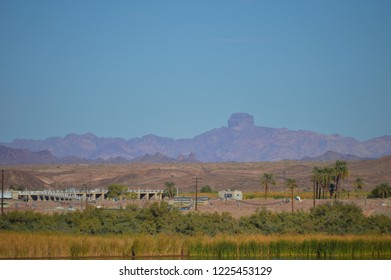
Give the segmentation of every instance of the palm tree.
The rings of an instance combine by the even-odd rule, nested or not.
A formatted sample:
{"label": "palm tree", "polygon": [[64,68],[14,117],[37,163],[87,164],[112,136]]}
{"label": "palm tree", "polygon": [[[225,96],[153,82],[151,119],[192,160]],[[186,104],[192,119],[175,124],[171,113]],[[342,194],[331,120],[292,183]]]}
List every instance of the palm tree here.
{"label": "palm tree", "polygon": [[339,193],[339,185],[340,181],[344,179],[349,176],[349,171],[347,166],[347,162],[342,160],[337,160],[335,163],[334,170],[335,168],[335,198],[337,198],[337,194]]}
{"label": "palm tree", "polygon": [[166,196],[167,196],[171,199],[172,198],[176,195],[175,183],[171,181],[168,181],[164,183],[165,188],[164,192]]}
{"label": "palm tree", "polygon": [[354,184],[356,188],[358,191],[362,191],[364,184],[364,183],[363,179],[358,177],[354,182]]}
{"label": "palm tree", "polygon": [[320,191],[319,184],[321,181],[321,175],[322,169],[318,168],[319,167],[314,167],[312,171],[311,180],[313,182],[314,190],[313,202],[313,206],[315,206],[315,199],[320,199]]}
{"label": "palm tree", "polygon": [[291,198],[292,212],[292,214],[294,210],[293,201],[293,190],[297,188],[298,187],[297,180],[295,179],[287,179],[286,183],[288,188],[289,190],[290,188],[291,194]]}
{"label": "palm tree", "polygon": [[334,177],[335,177],[334,175],[335,173],[334,168],[330,167],[326,167],[320,170],[320,181],[322,185],[323,192],[322,197],[324,200],[325,196],[325,192],[326,188],[330,188],[331,182]]}
{"label": "palm tree", "polygon": [[265,200],[267,197],[267,193],[269,189],[269,185],[275,186],[276,184],[274,177],[275,176],[271,173],[264,173],[261,178],[260,181],[261,187],[263,187],[265,191]]}
{"label": "palm tree", "polygon": [[383,199],[389,196],[390,194],[390,190],[391,188],[388,183],[382,183],[376,187],[378,196],[381,196]]}

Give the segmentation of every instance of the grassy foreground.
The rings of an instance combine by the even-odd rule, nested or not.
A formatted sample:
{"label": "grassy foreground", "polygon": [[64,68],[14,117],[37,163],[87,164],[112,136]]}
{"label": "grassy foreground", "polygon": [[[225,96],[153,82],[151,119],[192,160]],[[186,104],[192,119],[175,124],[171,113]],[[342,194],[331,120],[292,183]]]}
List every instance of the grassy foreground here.
{"label": "grassy foreground", "polygon": [[317,234],[301,235],[274,235],[270,236],[258,235],[218,235],[213,237],[204,235],[196,236],[189,236],[165,234],[151,235],[110,235],[94,236],[53,233],[0,232],[0,259],[30,259],[41,258],[45,259],[68,258],[115,258],[128,259],[134,257],[138,258],[159,257],[171,257],[175,256],[187,258],[238,259],[244,259],[259,258],[263,259],[284,258],[322,259],[326,258],[345,259],[391,259],[391,235],[355,235],[333,236]]}

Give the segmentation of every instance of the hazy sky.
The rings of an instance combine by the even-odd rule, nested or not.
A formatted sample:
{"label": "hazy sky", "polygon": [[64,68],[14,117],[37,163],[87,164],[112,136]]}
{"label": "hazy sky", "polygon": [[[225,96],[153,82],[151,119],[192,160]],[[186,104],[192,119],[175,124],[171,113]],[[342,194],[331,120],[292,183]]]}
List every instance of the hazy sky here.
{"label": "hazy sky", "polygon": [[229,0],[223,1],[92,1],[80,0],[34,1],[0,0],[0,141],[5,142],[18,138],[42,139],[52,136],[64,136],[70,132],[81,133],[91,132],[102,137],[140,137],[149,133],[176,138],[189,138],[211,129],[227,125],[227,120],[233,112],[246,112],[254,115],[256,126],[283,127],[296,130],[311,130],[326,134],[337,133],[363,140],[391,133],[391,1],[366,0],[282,1]]}

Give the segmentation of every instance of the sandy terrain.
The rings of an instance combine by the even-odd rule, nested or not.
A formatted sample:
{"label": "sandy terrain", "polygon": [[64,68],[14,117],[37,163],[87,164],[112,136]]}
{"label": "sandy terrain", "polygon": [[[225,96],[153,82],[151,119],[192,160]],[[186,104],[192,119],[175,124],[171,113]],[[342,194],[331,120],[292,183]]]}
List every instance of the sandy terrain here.
{"label": "sandy terrain", "polygon": [[[218,200],[214,201],[210,201],[207,205],[199,207],[199,212],[216,212],[220,213],[225,212],[229,212],[232,216],[237,218],[241,216],[245,216],[253,214],[258,209],[266,208],[268,210],[278,212],[288,212],[292,211],[291,202],[287,203],[282,202],[282,200],[272,199],[252,199],[253,200],[235,201],[222,201]],[[362,208],[365,215],[380,214],[388,214],[391,218],[391,199],[387,199],[383,200],[379,199],[367,199],[366,201],[363,199],[356,199],[354,200],[342,200],[343,203],[352,203],[357,205]],[[298,210],[309,211],[313,206],[313,200],[302,200],[300,201],[294,201],[294,211]],[[331,200],[316,200],[316,205],[333,201]]]}
{"label": "sandy terrain", "polygon": [[[95,188],[104,188],[113,183],[121,183],[131,188],[154,189],[161,189],[166,181],[174,181],[180,192],[194,192],[195,182],[194,178],[198,176],[200,186],[207,185],[211,186],[213,190],[217,191],[230,188],[248,192],[260,191],[260,178],[263,173],[273,173],[276,179],[275,191],[283,191],[284,177],[298,180],[300,190],[311,190],[312,186],[310,178],[313,167],[333,166],[334,162],[309,162],[283,161],[281,162],[233,163],[207,163],[185,164],[139,164],[95,165],[75,164],[65,165],[42,165],[6,166],[2,167],[5,171],[5,187],[16,186],[29,190],[56,189],[63,189],[71,187],[80,188],[90,187]],[[343,181],[341,187],[352,191],[354,187],[353,181],[360,176],[364,181],[364,190],[370,191],[378,184],[384,182],[391,183],[391,156],[373,160],[348,162],[350,177]]]}
{"label": "sandy terrain", "polygon": [[[278,212],[291,212],[291,202],[285,203],[280,199],[252,199],[239,201],[231,200],[212,199],[204,205],[198,205],[198,211],[202,213],[213,213],[215,212],[220,213],[227,212],[236,218],[253,214],[259,209],[265,208],[268,210]],[[64,202],[42,201],[29,202],[13,201],[8,203],[8,207],[4,211],[23,210],[31,210],[46,213],[60,213],[71,212],[80,209],[85,209],[85,201],[81,202]],[[357,205],[362,208],[365,215],[381,214],[385,214],[391,217],[391,198],[386,199],[360,199],[340,200],[344,203],[352,203]],[[107,200],[105,201],[98,201],[95,203],[88,203],[89,206],[116,209],[124,208],[130,204],[134,204],[140,207],[144,207],[156,201],[152,200],[148,201],[113,201]],[[313,200],[304,200],[298,201],[294,200],[294,211],[300,210],[305,211],[309,211],[313,206]],[[316,205],[334,201],[329,199],[323,200],[316,200]],[[183,213],[195,211],[193,207],[191,210],[184,210]]]}
{"label": "sandy terrain", "polygon": [[[276,194],[284,194],[284,177],[297,179],[299,184],[298,192],[310,194],[312,190],[311,173],[314,166],[322,167],[331,166],[335,162],[309,162],[283,161],[281,162],[231,163],[162,164],[139,164],[95,165],[78,164],[5,166],[1,168],[5,170],[5,190],[11,186],[29,190],[57,189],[74,188],[82,189],[89,188],[104,188],[113,183],[123,184],[134,190],[140,189],[153,190],[163,190],[165,182],[170,181],[174,182],[179,191],[180,195],[193,195],[195,188],[195,179],[197,176],[199,190],[203,185],[208,185],[215,191],[226,189],[240,190],[244,193],[256,193],[261,196],[260,176],[265,172],[273,173],[276,179],[276,186],[270,189]],[[377,185],[382,182],[387,182],[391,185],[391,155],[379,159],[348,162],[350,177],[342,181],[341,189],[354,194],[355,188],[353,182],[358,176],[364,180],[364,192],[368,193]],[[282,199],[261,199],[257,198],[240,202],[213,200],[209,202],[204,206],[199,206],[199,212],[229,212],[235,217],[251,214],[263,207],[275,211],[291,211],[291,204],[281,203]],[[62,212],[85,208],[85,202],[29,202],[13,201],[8,203],[6,210],[27,209],[48,212]],[[383,213],[391,215],[390,200],[372,199],[367,200],[354,198],[343,202],[354,203],[362,207],[365,214]],[[114,208],[125,207],[128,202],[120,202],[105,201],[90,204],[96,206]],[[294,209],[300,209],[307,211],[312,207],[313,203],[311,199],[305,199],[300,202],[294,201]],[[134,202],[142,206],[152,202],[138,201]],[[329,200],[317,200],[317,204],[326,202]],[[350,197],[357,197],[357,193]]]}

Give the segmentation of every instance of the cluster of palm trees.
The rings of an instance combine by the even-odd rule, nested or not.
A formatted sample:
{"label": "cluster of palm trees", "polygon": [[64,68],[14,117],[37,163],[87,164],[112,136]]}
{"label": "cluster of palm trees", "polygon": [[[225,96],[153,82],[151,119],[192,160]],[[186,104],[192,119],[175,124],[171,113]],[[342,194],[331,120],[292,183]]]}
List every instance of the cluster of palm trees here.
{"label": "cluster of palm trees", "polygon": [[312,171],[311,181],[313,182],[314,188],[314,198],[318,199],[325,198],[325,193],[328,191],[330,198],[337,198],[339,194],[341,181],[349,176],[349,172],[346,161],[341,160],[337,160],[333,166],[323,167],[325,168],[314,167]]}
{"label": "cluster of palm trees", "polygon": [[[313,168],[312,173],[311,180],[314,186],[314,199],[324,199],[328,192],[329,198],[337,198],[339,194],[340,190],[341,181],[349,176],[349,171],[347,166],[347,162],[342,160],[337,160],[333,166],[328,166],[323,168],[315,167]],[[265,173],[261,176],[260,183],[264,191],[265,199],[267,198],[267,194],[271,186],[275,186],[276,182],[273,173]],[[298,187],[298,183],[296,179],[290,178],[286,180],[286,187],[290,190],[293,202],[293,190]],[[363,183],[362,179],[358,178],[356,183],[358,188],[362,188]]]}

